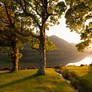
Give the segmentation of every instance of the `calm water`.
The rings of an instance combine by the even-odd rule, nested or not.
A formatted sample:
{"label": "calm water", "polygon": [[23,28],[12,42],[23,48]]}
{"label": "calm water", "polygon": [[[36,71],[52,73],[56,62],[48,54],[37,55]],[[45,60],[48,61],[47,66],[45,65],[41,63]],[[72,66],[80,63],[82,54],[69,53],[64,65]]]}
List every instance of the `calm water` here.
{"label": "calm water", "polygon": [[92,55],[86,57],[80,61],[78,61],[75,63],[70,63],[66,65],[73,65],[80,66],[81,64],[88,65],[92,63]]}

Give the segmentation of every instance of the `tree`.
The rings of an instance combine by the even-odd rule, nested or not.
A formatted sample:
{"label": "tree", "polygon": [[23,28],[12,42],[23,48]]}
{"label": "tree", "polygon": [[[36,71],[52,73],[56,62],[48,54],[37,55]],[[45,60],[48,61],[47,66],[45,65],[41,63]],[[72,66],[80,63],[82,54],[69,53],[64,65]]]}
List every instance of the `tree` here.
{"label": "tree", "polygon": [[[29,17],[25,17],[21,16],[18,14],[17,14],[19,11],[20,10],[16,10],[15,2],[5,0],[1,2],[0,3],[0,27],[1,25],[0,30],[0,46],[4,47],[9,48],[8,53],[9,51],[8,55],[11,59],[13,64],[13,66],[12,70],[14,71],[18,71],[18,67],[19,57],[21,56],[19,52],[19,48],[23,46],[23,44],[27,43],[28,42],[29,42],[32,49],[40,50],[39,49],[39,36],[32,32],[33,30],[34,29],[29,27],[30,22],[29,19],[30,21]],[[46,45],[47,49],[46,47],[47,51],[49,49],[54,49],[55,47],[55,46],[47,37],[46,39]]]}
{"label": "tree", "polygon": [[23,12],[19,13],[21,12],[18,12],[20,16],[21,15],[27,17],[29,17],[31,19],[30,22],[30,26],[32,29],[33,27],[35,31],[40,35],[39,39],[40,43],[39,48],[40,48],[41,62],[38,73],[43,74],[45,74],[46,62],[46,45],[45,47],[46,41],[46,30],[49,30],[49,27],[55,25],[55,24],[59,24],[59,20],[61,17],[61,16],[66,9],[65,3],[63,1],[59,2],[59,0],[13,0],[18,4],[16,5],[20,7],[17,9],[19,9]]}
{"label": "tree", "polygon": [[16,32],[14,32],[14,28],[10,26],[14,23],[11,21],[14,21],[12,17],[15,15],[11,16],[13,15],[10,15],[10,13],[13,14],[12,10],[11,12],[10,9],[9,10],[8,5],[2,2],[1,1],[0,12],[0,26],[1,24],[0,31],[0,46],[2,46],[3,48],[3,46],[7,48],[9,48],[9,55],[12,61],[13,65],[12,71],[18,71],[18,66],[19,56],[19,52],[18,41],[19,43],[18,34],[17,36]]}
{"label": "tree", "polygon": [[67,11],[65,16],[66,20],[67,27],[69,27],[71,31],[74,31],[78,33],[79,35],[80,33],[81,41],[81,42],[75,46],[77,47],[79,51],[83,51],[85,48],[89,48],[88,47],[92,42],[92,1],[90,0],[65,0],[67,4],[69,7],[69,9]]}
{"label": "tree", "polygon": [[[1,47],[5,47],[8,48],[8,53],[9,51],[8,55],[12,61],[13,67],[12,66],[12,71],[18,71],[18,65],[19,59],[21,56],[21,54],[19,52],[19,48],[23,46],[23,44],[27,42],[28,40],[28,38],[31,39],[29,38],[33,38],[30,36],[33,36],[33,33],[29,30],[25,29],[24,26],[27,26],[23,23],[25,22],[26,23],[28,22],[24,20],[26,19],[23,19],[22,17],[21,22],[19,16],[16,16],[16,14],[14,10],[13,11],[14,7],[14,4],[12,2],[8,2],[4,1],[2,2],[0,2],[0,45]],[[29,37],[27,38],[25,38],[25,37]],[[27,32],[25,31],[27,30]]]}

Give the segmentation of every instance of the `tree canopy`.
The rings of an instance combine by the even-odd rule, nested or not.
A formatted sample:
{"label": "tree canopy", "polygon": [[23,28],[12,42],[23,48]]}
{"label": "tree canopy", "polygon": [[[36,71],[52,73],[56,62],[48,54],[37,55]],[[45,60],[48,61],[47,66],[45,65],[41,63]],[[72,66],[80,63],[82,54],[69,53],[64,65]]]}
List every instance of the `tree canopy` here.
{"label": "tree canopy", "polygon": [[[59,2],[58,4],[58,0],[54,1],[50,1],[44,0],[43,1],[39,0],[40,1],[34,0],[35,1],[29,0],[1,0],[0,5],[1,10],[0,20],[1,26],[0,28],[2,35],[0,36],[1,40],[1,46],[3,41],[5,42],[3,44],[4,46],[13,47],[13,50],[15,54],[18,47],[19,49],[19,43],[23,43],[27,41],[28,39],[30,42],[30,46],[34,49],[40,49],[40,53],[41,52],[45,51],[42,49],[47,49],[45,48],[49,49],[47,50],[55,48],[55,46],[45,35],[45,29],[48,30],[49,30],[49,26],[52,26],[52,24],[58,24],[58,18],[60,18],[62,14],[62,12],[64,12],[66,8],[64,2]],[[27,39],[26,41],[24,38],[25,36]],[[14,46],[18,46],[17,48]],[[16,57],[19,55],[15,55]],[[61,6],[62,4],[62,8]],[[43,46],[44,44],[44,48]]]}
{"label": "tree canopy", "polygon": [[66,12],[65,16],[66,20],[67,27],[69,27],[71,31],[74,31],[78,33],[79,35],[80,33],[81,41],[81,42],[75,46],[77,47],[79,51],[83,51],[85,49],[83,48],[88,48],[88,47],[92,42],[92,1],[90,0],[65,0],[67,5],[68,5],[69,8],[68,9]]}
{"label": "tree canopy", "polygon": [[46,42],[46,33],[45,35],[46,30],[49,30],[49,27],[55,25],[55,24],[59,24],[59,17],[60,19],[63,13],[64,11],[65,13],[66,7],[66,6],[64,2],[63,1],[55,0],[14,0],[14,2],[15,2],[17,6],[17,11],[16,9],[18,16],[22,16],[28,18],[30,27],[30,30],[34,30],[39,36],[40,45],[39,45],[41,57],[41,64],[39,69],[41,73],[45,73],[46,61],[46,44],[45,46]]}

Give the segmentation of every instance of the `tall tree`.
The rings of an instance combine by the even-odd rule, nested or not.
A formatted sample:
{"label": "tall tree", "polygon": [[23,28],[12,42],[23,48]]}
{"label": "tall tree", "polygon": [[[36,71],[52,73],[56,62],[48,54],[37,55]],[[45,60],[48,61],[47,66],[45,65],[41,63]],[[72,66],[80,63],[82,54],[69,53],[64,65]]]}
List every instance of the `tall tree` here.
{"label": "tall tree", "polygon": [[[19,7],[16,7],[15,2],[5,0],[1,2],[0,3],[0,46],[8,47],[9,49],[9,57],[11,58],[13,65],[13,66],[12,70],[14,71],[18,71],[18,64],[20,55],[19,50],[19,49],[23,44],[28,42],[29,41],[31,48],[34,49],[39,50],[39,35],[37,35],[31,31],[35,30],[29,26],[31,22],[29,17],[24,17],[19,15],[18,12],[20,13],[20,10],[15,9]],[[46,45],[47,49],[46,47],[47,50],[52,49],[56,48],[55,47],[55,46],[47,37],[46,39]]]}
{"label": "tall tree", "polygon": [[59,24],[59,20],[61,17],[61,16],[66,9],[65,3],[62,0],[61,2],[58,0],[15,0],[17,4],[17,6],[19,6],[18,10],[19,8],[22,12],[20,13],[19,11],[18,13],[23,16],[23,15],[30,18],[31,19],[30,23],[30,27],[34,28],[34,29],[40,36],[39,41],[40,39],[40,44],[39,48],[40,48],[41,59],[41,63],[39,69],[38,73],[39,72],[41,74],[45,74],[46,62],[46,45],[45,47],[46,39],[46,30],[49,30],[49,27],[55,25],[55,24]]}
{"label": "tall tree", "polygon": [[[0,10],[0,26],[1,24],[0,31],[0,46],[3,46],[9,48],[10,52],[9,50],[10,54],[9,54],[11,57],[11,61],[12,59],[13,66],[12,70],[14,71],[18,71],[18,67],[19,55],[19,50],[18,43],[19,41],[17,40],[19,40],[17,36],[16,32],[14,32],[14,28],[12,27],[11,27],[13,23],[14,19],[12,18],[14,15],[12,17],[13,12],[11,11],[10,10],[7,4],[5,3],[0,2],[1,3]],[[11,12],[11,16],[10,14]]]}
{"label": "tall tree", "polygon": [[89,48],[88,47],[92,42],[92,1],[90,0],[65,0],[67,5],[68,5],[69,8],[68,9],[65,16],[66,20],[67,27],[69,27],[71,31],[74,31],[78,33],[79,35],[80,33],[81,41],[81,42],[75,46],[77,47],[79,51],[83,51],[85,48]]}
{"label": "tall tree", "polygon": [[[28,23],[27,20],[28,19],[22,18],[16,15],[16,13],[14,9],[14,5],[16,5],[12,2],[10,2],[5,0],[1,2],[0,3],[0,46],[8,47],[9,49],[9,55],[12,61],[13,66],[12,71],[18,71],[18,64],[20,55],[19,50],[20,47],[27,41],[29,40],[27,39],[30,38],[29,39],[33,37],[32,36],[36,37],[36,35],[32,33],[32,29],[31,31],[25,28],[26,24]],[[29,37],[28,38],[26,39],[25,37]]]}

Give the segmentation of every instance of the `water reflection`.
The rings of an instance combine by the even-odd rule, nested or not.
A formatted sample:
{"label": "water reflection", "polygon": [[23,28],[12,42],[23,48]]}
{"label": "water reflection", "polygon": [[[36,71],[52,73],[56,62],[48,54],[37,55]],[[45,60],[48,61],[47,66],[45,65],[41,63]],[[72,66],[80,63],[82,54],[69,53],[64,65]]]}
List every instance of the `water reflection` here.
{"label": "water reflection", "polygon": [[70,63],[66,65],[73,65],[80,66],[81,64],[86,65],[88,65],[92,63],[92,57],[90,56],[88,57],[86,57],[80,61],[79,61],[75,63]]}

